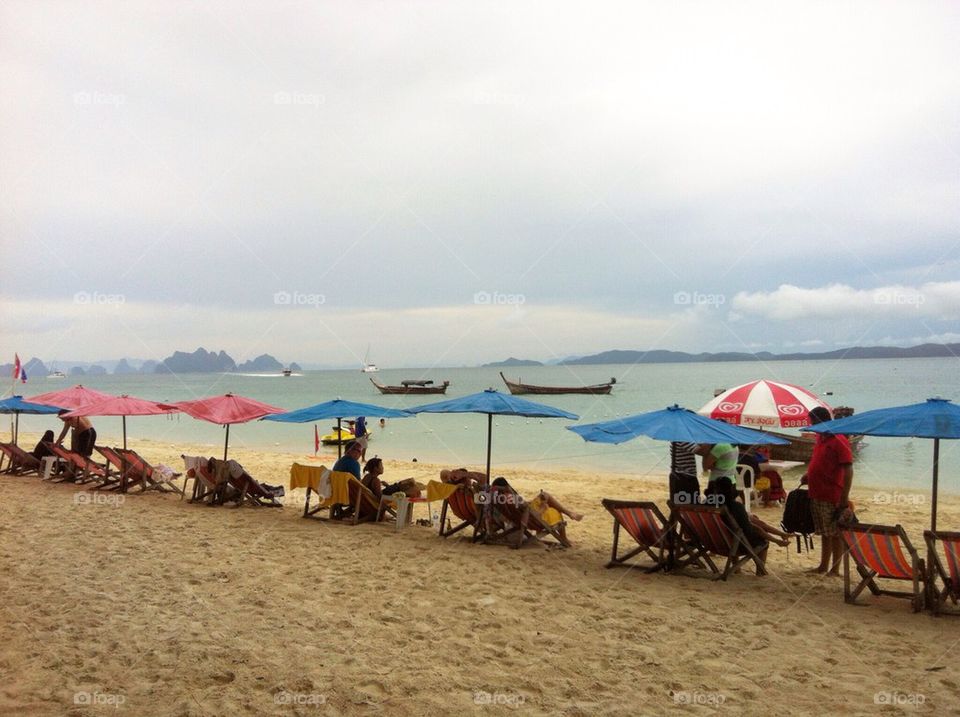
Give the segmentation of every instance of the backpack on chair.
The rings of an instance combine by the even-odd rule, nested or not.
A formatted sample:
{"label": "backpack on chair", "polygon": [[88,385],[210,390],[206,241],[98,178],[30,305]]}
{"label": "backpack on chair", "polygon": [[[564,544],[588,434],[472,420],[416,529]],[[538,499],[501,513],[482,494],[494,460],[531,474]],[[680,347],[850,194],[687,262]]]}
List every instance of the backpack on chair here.
{"label": "backpack on chair", "polygon": [[814,547],[812,536],[815,528],[811,510],[811,500],[806,486],[801,485],[787,494],[781,525],[784,531],[797,534],[797,553],[801,552],[801,536],[808,551]]}

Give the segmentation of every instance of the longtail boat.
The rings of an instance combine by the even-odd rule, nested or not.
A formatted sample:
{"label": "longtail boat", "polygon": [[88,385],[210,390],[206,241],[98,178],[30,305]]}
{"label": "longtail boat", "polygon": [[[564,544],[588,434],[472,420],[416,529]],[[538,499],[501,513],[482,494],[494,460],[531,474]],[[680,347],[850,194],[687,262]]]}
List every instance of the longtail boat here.
{"label": "longtail boat", "polygon": [[435,394],[445,394],[447,387],[451,384],[448,380],[436,386],[432,380],[408,380],[402,381],[400,386],[389,386],[381,384],[371,377],[370,379],[374,386],[379,390],[381,394],[410,394],[414,395]]}
{"label": "longtail boat", "polygon": [[611,393],[613,385],[617,382],[614,377],[607,383],[575,387],[565,387],[543,386],[522,383],[521,381],[513,382],[509,380],[500,372],[501,378],[513,395],[532,394],[550,395],[571,394],[605,395]]}
{"label": "longtail boat", "polygon": [[[811,460],[817,434],[809,431],[802,431],[800,435],[783,433],[772,431],[765,432],[790,441],[790,445],[771,445],[767,446],[771,460],[786,461],[793,461],[807,463]],[[833,408],[833,418],[841,418],[853,415],[854,409],[844,406]],[[847,437],[854,452],[858,452],[863,435],[849,435]]]}

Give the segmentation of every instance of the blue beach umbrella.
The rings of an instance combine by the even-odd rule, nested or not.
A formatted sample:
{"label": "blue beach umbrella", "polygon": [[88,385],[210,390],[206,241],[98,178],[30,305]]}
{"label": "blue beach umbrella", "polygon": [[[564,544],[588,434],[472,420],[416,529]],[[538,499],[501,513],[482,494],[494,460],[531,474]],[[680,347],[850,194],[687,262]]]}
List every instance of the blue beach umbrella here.
{"label": "blue beach umbrella", "polygon": [[530,417],[578,419],[577,415],[560,409],[519,398],[509,394],[503,394],[493,389],[487,389],[481,392],[461,397],[407,409],[410,414],[429,413],[471,413],[486,414],[488,418],[486,475],[488,485],[490,481],[491,449],[492,445],[492,415],[502,415]]}
{"label": "blue beach umbrella", "polygon": [[934,440],[932,479],[932,498],[931,529],[936,531],[938,480],[939,444],[941,439],[960,439],[960,407],[945,398],[931,398],[922,403],[872,410],[848,417],[825,422],[811,426],[808,430],[815,432],[848,435],[865,435],[887,437],[905,437],[928,438]]}
{"label": "blue beach umbrella", "polygon": [[59,412],[60,408],[36,403],[32,403],[24,400],[22,396],[15,395],[0,401],[0,413],[15,415],[15,426],[13,436],[13,443],[17,444],[19,417],[20,414],[52,415]]}
{"label": "blue beach umbrella", "polygon": [[[337,422],[337,434],[339,437],[342,419],[354,416],[368,416],[378,418],[405,418],[411,415],[408,411],[377,406],[369,404],[338,399],[333,400],[288,412],[265,416],[262,420],[290,423],[306,423],[335,418]],[[338,442],[338,457],[342,451],[342,444]]]}
{"label": "blue beach umbrella", "polygon": [[643,435],[654,439],[675,442],[708,443],[727,443],[748,445],[763,444],[785,445],[790,442],[770,434],[702,416],[688,409],[675,405],[665,409],[604,422],[567,427],[570,431],[579,434],[585,441],[614,444],[619,444]]}

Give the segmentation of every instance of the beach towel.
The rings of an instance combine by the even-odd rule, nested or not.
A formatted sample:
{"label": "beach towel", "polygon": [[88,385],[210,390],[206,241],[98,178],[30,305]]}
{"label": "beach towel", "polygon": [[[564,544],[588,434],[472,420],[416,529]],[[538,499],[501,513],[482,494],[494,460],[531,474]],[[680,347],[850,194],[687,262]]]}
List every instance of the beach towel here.
{"label": "beach towel", "polygon": [[328,498],[330,493],[329,486],[329,475],[330,471],[324,466],[309,466],[300,464],[295,462],[291,465],[290,474],[290,488],[308,488],[320,494],[322,499]]}
{"label": "beach towel", "polygon": [[192,471],[196,472],[196,469],[205,466],[208,460],[209,459],[197,456],[189,456],[183,455],[182,458],[183,459],[186,471]]}
{"label": "beach towel", "polygon": [[427,493],[426,498],[428,502],[439,501],[445,500],[459,488],[457,484],[444,483],[434,480],[429,480],[427,487]]}
{"label": "beach towel", "polygon": [[[350,479],[357,480],[349,473],[327,471],[321,479],[320,486],[320,490],[316,491],[324,498],[322,505],[351,505],[349,487],[349,483]],[[324,488],[329,490],[328,495],[324,495]]]}

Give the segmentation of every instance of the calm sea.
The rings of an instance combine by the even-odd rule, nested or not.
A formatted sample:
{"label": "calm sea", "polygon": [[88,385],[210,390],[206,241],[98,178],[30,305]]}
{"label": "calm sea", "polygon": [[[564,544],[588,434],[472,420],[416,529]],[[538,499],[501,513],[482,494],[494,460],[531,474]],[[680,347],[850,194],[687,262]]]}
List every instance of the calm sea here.
{"label": "calm sea", "polygon": [[[712,398],[715,391],[762,377],[804,386],[832,405],[849,405],[860,411],[921,401],[934,395],[959,400],[958,361],[951,359],[914,359],[774,362],[532,367],[505,371],[508,378],[550,385],[590,384],[618,378],[611,396],[558,396],[528,397],[578,414],[583,424],[658,409],[677,403],[695,410]],[[381,396],[360,370],[318,371],[292,377],[227,374],[92,376],[79,379],[35,379],[19,387],[26,397],[78,383],[113,394],[125,393],[154,400],[175,401],[233,392],[290,410],[337,398],[402,408],[468,394],[490,387],[506,391],[496,369],[454,368],[430,370],[383,370],[375,376],[382,383],[395,384],[404,379],[427,378],[452,382],[446,396]],[[572,467],[641,475],[668,469],[667,444],[641,438],[618,446],[588,444],[566,429],[571,421],[503,417],[494,419],[493,470],[505,473],[510,465],[544,468]],[[413,458],[452,465],[480,466],[485,462],[486,417],[466,414],[448,414],[389,420],[383,428],[370,419],[374,436],[368,453],[407,461]],[[932,441],[920,439],[867,438],[857,465],[857,482],[864,484],[922,490],[930,485]],[[184,417],[128,417],[128,441],[147,438],[171,444],[171,463],[181,441],[223,444],[223,428]],[[230,445],[303,454],[313,452],[313,424],[281,424],[259,421],[231,427]],[[942,489],[960,491],[958,441],[945,441],[941,449]],[[102,417],[93,420],[103,441],[120,439],[120,418]],[[21,420],[22,430],[36,431],[59,426],[59,421],[25,415]],[[335,420],[319,425],[321,434],[329,432]]]}

